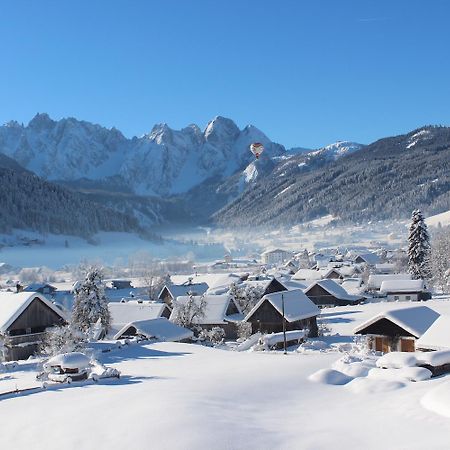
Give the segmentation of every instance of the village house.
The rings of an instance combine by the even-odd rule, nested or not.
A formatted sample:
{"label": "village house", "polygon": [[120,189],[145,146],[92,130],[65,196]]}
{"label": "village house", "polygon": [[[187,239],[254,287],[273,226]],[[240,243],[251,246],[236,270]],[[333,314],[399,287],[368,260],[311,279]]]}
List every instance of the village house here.
{"label": "village house", "polygon": [[411,280],[411,274],[405,273],[400,273],[396,274],[371,274],[368,279],[367,284],[367,289],[366,287],[367,292],[374,292],[376,293],[380,291],[381,285],[384,281],[405,280]]}
{"label": "village house", "polygon": [[204,295],[202,296],[180,296],[176,298],[176,302],[173,305],[173,310],[170,316],[169,320],[176,321],[178,314],[178,308],[183,307],[187,302],[192,301],[196,306],[200,307],[203,300],[204,306],[203,313],[193,320],[193,324],[205,330],[210,330],[215,327],[221,327],[225,332],[225,337],[231,339],[237,338],[237,324],[244,318],[238,305],[233,298],[228,295]]}
{"label": "village house", "polygon": [[144,320],[137,320],[127,323],[113,335],[113,339],[121,339],[139,337],[143,339],[156,339],[160,341],[175,342],[185,342],[190,340],[193,336],[193,332],[188,329],[171,322],[166,317],[161,317],[157,318]]}
{"label": "village house", "polygon": [[286,322],[286,330],[297,330],[308,329],[311,337],[316,337],[318,332],[317,323],[317,317],[320,313],[320,311],[303,292],[301,289],[277,292],[263,296],[251,311],[245,317],[244,321],[250,323],[252,328],[252,334],[257,332],[270,333],[277,333],[283,331],[283,305],[284,307],[284,315]]}
{"label": "village house", "polygon": [[385,353],[393,351],[410,352],[414,352],[416,348],[416,340],[422,336],[438,318],[439,314],[433,310],[425,306],[416,306],[407,308],[397,309],[386,311],[376,315],[353,330],[355,334],[366,335],[369,348],[373,350]]}
{"label": "village house", "polygon": [[262,263],[268,265],[279,265],[289,260],[294,256],[292,252],[276,248],[278,249],[268,250],[261,254]]}
{"label": "village house", "polygon": [[355,256],[354,260],[353,260],[355,264],[364,264],[368,266],[372,266],[375,267],[375,265],[380,263],[380,258],[377,254],[369,252],[367,253],[362,253]]}
{"label": "village house", "polygon": [[209,288],[208,284],[203,282],[199,283],[193,283],[190,279],[184,283],[179,285],[175,284],[166,284],[162,289],[158,296],[158,300],[165,302],[171,308],[174,300],[181,296],[186,296],[190,295],[195,296],[200,296],[206,293]]}
{"label": "village house", "polygon": [[303,281],[310,282],[322,279],[322,274],[319,270],[311,269],[299,269],[292,277],[293,280]]}
{"label": "village house", "polygon": [[136,300],[128,300],[130,301],[116,302],[112,302],[108,303],[108,307],[111,317],[110,329],[109,329],[108,333],[111,337],[114,336],[126,325],[136,321],[141,321],[150,320],[162,317],[169,318],[171,311],[167,304],[163,302],[159,302]]}
{"label": "village house", "polygon": [[307,288],[304,292],[313,303],[320,307],[341,306],[357,304],[363,301],[365,297],[358,295],[351,295],[340,285],[331,279],[323,279],[315,282]]}
{"label": "village house", "polygon": [[7,292],[0,292],[0,333],[6,336],[7,340],[6,347],[4,351],[4,357],[6,361],[25,359],[32,355],[36,352],[46,330],[51,327],[64,324],[67,318],[63,310],[59,308],[51,302],[45,298],[44,294],[33,292],[21,292],[17,293]]}
{"label": "village house", "polygon": [[385,295],[388,301],[419,301],[431,299],[431,293],[426,289],[424,280],[390,280],[388,281],[383,281],[380,288],[380,294]]}
{"label": "village house", "polygon": [[275,292],[286,291],[287,287],[276,278],[274,276],[272,279],[259,281],[250,281],[244,282],[245,285],[254,286],[261,286],[264,290],[262,294],[263,296],[267,294],[270,294]]}

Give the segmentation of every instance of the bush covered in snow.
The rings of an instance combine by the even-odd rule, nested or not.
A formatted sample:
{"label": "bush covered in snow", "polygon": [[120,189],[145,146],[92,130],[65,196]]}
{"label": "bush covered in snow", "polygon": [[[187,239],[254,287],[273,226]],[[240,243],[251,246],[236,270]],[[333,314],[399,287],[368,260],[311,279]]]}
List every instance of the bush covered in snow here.
{"label": "bush covered in snow", "polygon": [[79,330],[70,325],[58,326],[48,329],[45,333],[40,346],[40,353],[47,356],[53,356],[62,353],[66,353],[80,351],[85,347],[86,339],[86,335]]}
{"label": "bush covered in snow", "polygon": [[184,301],[180,301],[174,300],[173,302],[174,322],[179,325],[191,329],[195,329],[197,321],[205,316],[205,311],[207,304],[203,295],[198,302],[193,295],[189,295],[189,297]]}
{"label": "bush covered in snow", "polygon": [[210,330],[202,330],[199,335],[199,340],[207,341],[212,343],[213,344],[217,345],[223,343],[225,336],[225,332],[223,328],[219,327],[214,327]]}

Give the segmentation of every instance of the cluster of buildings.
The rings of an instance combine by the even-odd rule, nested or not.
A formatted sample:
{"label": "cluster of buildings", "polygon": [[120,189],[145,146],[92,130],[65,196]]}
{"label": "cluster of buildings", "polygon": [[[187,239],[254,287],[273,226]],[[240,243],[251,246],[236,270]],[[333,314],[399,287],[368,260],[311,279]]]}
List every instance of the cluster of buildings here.
{"label": "cluster of buildings", "polygon": [[[229,271],[213,283],[205,281],[195,282],[191,277],[180,283],[168,282],[160,291],[157,300],[146,300],[143,291],[132,287],[130,280],[111,280],[107,293],[112,321],[108,334],[109,339],[117,339],[138,336],[176,341],[192,339],[193,331],[177,324],[180,308],[201,310],[200,314],[193,314],[191,322],[197,329],[210,330],[216,327],[222,328],[227,339],[237,339],[240,325],[246,324],[251,333],[275,333],[283,331],[305,330],[310,338],[318,335],[317,319],[322,308],[359,304],[370,299],[378,301],[410,301],[425,300],[432,297],[423,280],[412,280],[410,275],[395,273],[395,265],[370,252],[350,253],[345,255],[301,252],[295,253],[279,249],[265,251],[261,256],[261,263],[255,268],[255,260],[239,260],[239,271],[233,273]],[[24,359],[35,352],[45,330],[52,326],[66,323],[71,305],[71,292],[58,290],[46,283],[29,285],[19,292],[0,292],[0,333],[8,338],[8,353],[5,359]],[[401,320],[405,313],[400,312],[388,317],[381,317],[359,328],[354,332],[371,336],[371,344],[375,350],[384,351],[395,348],[404,351],[413,348],[411,340],[419,339],[422,335]],[[245,296],[253,295],[249,308],[235,294],[237,288]],[[228,256],[223,263],[232,266],[234,261]],[[394,345],[393,336],[402,337]]]}

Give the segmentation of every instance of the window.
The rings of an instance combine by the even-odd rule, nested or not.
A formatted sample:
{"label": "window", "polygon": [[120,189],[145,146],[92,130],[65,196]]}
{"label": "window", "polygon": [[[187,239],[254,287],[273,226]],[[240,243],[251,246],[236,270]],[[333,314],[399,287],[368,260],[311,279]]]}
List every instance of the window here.
{"label": "window", "polygon": [[405,298],[407,299],[405,300],[411,300],[411,296],[409,295],[408,294]]}
{"label": "window", "polygon": [[394,296],[394,300],[397,301],[401,298],[398,296]]}

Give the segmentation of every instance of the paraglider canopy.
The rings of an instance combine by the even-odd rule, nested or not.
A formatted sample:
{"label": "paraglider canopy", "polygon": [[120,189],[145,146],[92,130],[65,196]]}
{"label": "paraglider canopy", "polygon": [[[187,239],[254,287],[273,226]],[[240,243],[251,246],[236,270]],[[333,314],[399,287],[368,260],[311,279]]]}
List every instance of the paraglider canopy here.
{"label": "paraglider canopy", "polygon": [[258,159],[261,154],[264,150],[264,148],[263,144],[259,143],[252,143],[250,146],[250,150],[255,156]]}

